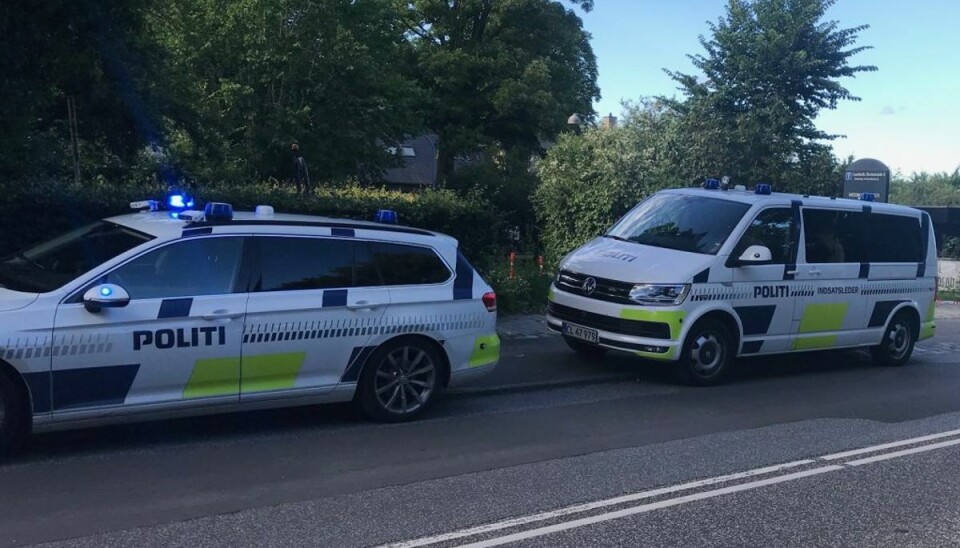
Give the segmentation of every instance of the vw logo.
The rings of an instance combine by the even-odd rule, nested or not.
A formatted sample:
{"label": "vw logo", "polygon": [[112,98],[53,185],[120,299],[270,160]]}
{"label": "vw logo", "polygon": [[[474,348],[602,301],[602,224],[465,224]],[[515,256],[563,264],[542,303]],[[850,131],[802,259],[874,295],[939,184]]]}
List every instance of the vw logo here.
{"label": "vw logo", "polygon": [[589,277],[584,280],[582,287],[582,291],[587,295],[591,295],[595,291],[597,283],[594,277]]}

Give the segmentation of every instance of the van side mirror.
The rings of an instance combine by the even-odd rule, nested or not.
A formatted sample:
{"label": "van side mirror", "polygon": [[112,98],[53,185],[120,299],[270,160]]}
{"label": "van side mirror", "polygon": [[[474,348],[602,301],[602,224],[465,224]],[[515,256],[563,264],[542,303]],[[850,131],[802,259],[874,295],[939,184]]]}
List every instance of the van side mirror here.
{"label": "van side mirror", "polygon": [[772,263],[772,254],[769,248],[761,245],[751,245],[746,249],[736,261],[736,266],[760,265]]}
{"label": "van side mirror", "polygon": [[123,288],[114,284],[100,284],[93,287],[86,292],[83,297],[84,306],[88,312],[95,313],[99,312],[104,308],[118,308],[128,306],[130,299],[128,292]]}

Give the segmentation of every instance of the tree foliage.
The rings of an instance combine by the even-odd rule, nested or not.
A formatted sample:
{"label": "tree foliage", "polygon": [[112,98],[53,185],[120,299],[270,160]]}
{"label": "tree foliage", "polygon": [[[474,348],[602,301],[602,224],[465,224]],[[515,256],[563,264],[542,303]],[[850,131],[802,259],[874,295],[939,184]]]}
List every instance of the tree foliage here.
{"label": "tree foliage", "polygon": [[932,174],[924,172],[913,174],[909,177],[895,176],[891,182],[890,202],[914,206],[960,206],[960,167],[950,173],[945,172]]}
{"label": "tree foliage", "polygon": [[670,103],[681,116],[681,130],[687,155],[682,167],[687,177],[728,174],[739,180],[750,181],[766,180],[778,184],[798,179],[812,162],[823,162],[831,152],[822,142],[837,138],[818,129],[813,121],[822,109],[834,109],[841,100],[860,100],[840,84],[841,79],[877,69],[873,66],[850,64],[851,58],[869,47],[855,45],[859,33],[867,27],[840,28],[836,21],[823,21],[827,9],[837,0],[729,0],[725,17],[710,25],[710,35],[699,39],[706,53],[688,56],[701,75],[666,71],[679,85],[684,98]]}
{"label": "tree foliage", "polygon": [[[427,122],[440,136],[440,170],[443,177],[452,176],[455,154],[486,148],[529,154],[539,150],[542,141],[552,139],[562,130],[569,115],[574,112],[591,115],[593,101],[599,97],[596,62],[580,17],[557,1],[545,0],[398,0],[416,50],[416,76],[430,97],[430,107],[426,113]],[[592,1],[573,2],[586,9],[592,8]]]}

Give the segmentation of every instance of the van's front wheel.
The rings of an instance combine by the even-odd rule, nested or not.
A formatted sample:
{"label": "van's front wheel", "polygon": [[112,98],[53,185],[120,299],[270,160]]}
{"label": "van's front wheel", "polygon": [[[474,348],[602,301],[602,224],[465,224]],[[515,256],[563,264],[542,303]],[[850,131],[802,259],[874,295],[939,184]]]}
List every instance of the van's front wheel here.
{"label": "van's front wheel", "polygon": [[690,385],[705,386],[720,384],[727,375],[735,356],[735,350],[733,346],[733,336],[728,328],[722,323],[710,318],[704,318],[696,323],[687,335],[682,348],[680,360],[677,364],[677,374],[680,381]]}

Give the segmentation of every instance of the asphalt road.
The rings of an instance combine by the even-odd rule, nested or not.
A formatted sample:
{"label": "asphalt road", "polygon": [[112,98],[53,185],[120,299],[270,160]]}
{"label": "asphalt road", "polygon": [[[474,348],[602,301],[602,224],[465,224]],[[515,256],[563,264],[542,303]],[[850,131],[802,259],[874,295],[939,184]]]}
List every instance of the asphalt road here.
{"label": "asphalt road", "polygon": [[[960,433],[936,435],[960,429],[960,320],[940,320],[936,339],[920,346],[911,364],[902,368],[877,368],[861,352],[825,353],[744,361],[730,384],[703,390],[673,385],[665,366],[613,355],[599,365],[572,356],[557,338],[505,341],[501,370],[476,386],[447,395],[424,421],[399,426],[365,423],[347,406],[309,407],[38,435],[26,456],[0,466],[0,547],[50,542],[65,546],[173,545],[178,546],[367,546],[426,538],[430,546],[495,545],[515,539],[519,546],[812,546],[929,546],[960,545]],[[822,459],[823,455],[931,435],[938,436],[835,461]],[[849,463],[879,455],[885,459],[861,465]],[[486,525],[479,533],[463,530]]]}

